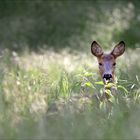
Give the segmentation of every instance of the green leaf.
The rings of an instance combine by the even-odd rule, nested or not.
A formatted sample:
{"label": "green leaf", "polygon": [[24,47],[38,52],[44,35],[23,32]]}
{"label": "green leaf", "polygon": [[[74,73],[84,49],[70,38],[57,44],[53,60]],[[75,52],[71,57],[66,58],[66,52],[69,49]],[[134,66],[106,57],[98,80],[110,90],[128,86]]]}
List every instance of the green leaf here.
{"label": "green leaf", "polygon": [[114,103],[115,101],[115,99],[113,95],[112,97],[108,99],[110,102]]}
{"label": "green leaf", "polygon": [[113,97],[112,93],[111,95],[111,90],[107,89],[105,91],[106,95],[107,94],[111,97]]}
{"label": "green leaf", "polygon": [[110,88],[116,86],[114,83],[109,83],[105,85],[105,88]]}
{"label": "green leaf", "polygon": [[111,94],[111,91],[108,89],[106,89],[105,92],[106,93],[109,95]]}
{"label": "green leaf", "polygon": [[103,85],[105,84],[101,81],[97,82],[95,82],[95,84],[99,85]]}
{"label": "green leaf", "polygon": [[128,95],[128,90],[124,87],[120,85],[118,85],[117,88],[120,89],[124,90],[126,94],[127,93]]}
{"label": "green leaf", "polygon": [[95,88],[91,82],[87,82],[86,81],[85,86],[93,88]]}

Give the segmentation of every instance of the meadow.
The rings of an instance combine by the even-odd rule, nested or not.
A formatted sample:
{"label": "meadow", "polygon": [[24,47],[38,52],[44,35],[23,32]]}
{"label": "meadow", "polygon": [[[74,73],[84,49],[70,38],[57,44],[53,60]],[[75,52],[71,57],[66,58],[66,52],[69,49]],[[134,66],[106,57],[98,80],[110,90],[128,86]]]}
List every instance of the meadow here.
{"label": "meadow", "polygon": [[[0,16],[0,36],[1,40],[0,45],[0,138],[3,139],[136,139],[140,138],[140,122],[139,118],[140,112],[140,64],[139,60],[140,48],[139,33],[140,27],[139,23],[140,19],[140,12],[139,10],[140,2],[136,0],[132,2],[126,1],[118,1],[117,4],[114,0],[106,1],[99,0],[93,1],[88,0],[76,1],[72,0],[64,1],[63,0],[57,1],[29,1],[19,2],[15,0],[12,2],[7,1],[0,1],[0,7],[1,11]],[[101,44],[105,51],[111,50],[118,41],[124,40],[126,44],[126,53],[117,60],[116,75],[118,80],[117,85],[119,94],[111,96],[110,101],[95,98],[95,96],[103,92],[104,85],[98,72],[98,64],[96,59],[91,53],[90,47],[93,40],[97,40]],[[107,111],[110,106],[111,110]]]}

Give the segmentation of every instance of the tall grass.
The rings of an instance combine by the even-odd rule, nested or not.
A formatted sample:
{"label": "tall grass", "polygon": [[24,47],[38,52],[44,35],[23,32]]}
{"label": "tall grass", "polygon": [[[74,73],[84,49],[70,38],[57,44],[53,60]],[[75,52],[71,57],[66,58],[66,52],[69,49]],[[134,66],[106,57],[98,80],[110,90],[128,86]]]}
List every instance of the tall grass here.
{"label": "tall grass", "polygon": [[[0,26],[1,30],[0,35],[0,113],[0,138],[3,139],[113,139],[117,138],[132,139],[140,138],[140,122],[139,118],[140,112],[140,70],[139,55],[140,51],[139,32],[139,0],[131,1],[107,1],[107,2],[98,0],[94,1],[89,0],[80,2],[71,0],[67,1],[60,0],[58,1],[26,1],[20,2],[16,0],[9,2],[9,0],[0,1]],[[110,98],[108,99],[101,99],[104,91],[104,86],[99,75],[96,59],[90,53],[90,45],[93,40],[97,40],[102,45],[104,49],[110,49],[109,45],[113,45],[123,39],[126,43],[126,53],[117,60],[117,66],[116,73],[118,81],[117,86],[117,94],[113,95],[106,91]]]}
{"label": "tall grass", "polygon": [[[38,54],[32,53],[28,56],[27,52],[20,56],[16,53],[7,50],[2,52],[0,66],[1,64],[0,108],[0,137],[3,138],[44,138],[53,139],[51,138],[62,139],[76,138],[80,139],[87,138],[139,138],[139,119],[137,119],[139,115],[140,91],[140,78],[139,71],[140,67],[139,64],[134,66],[134,61],[136,62],[139,60],[138,51],[129,51],[121,58],[121,61],[118,60],[117,76],[118,78],[118,95],[114,97],[114,99],[111,104],[108,100],[102,100],[95,98],[103,93],[103,86],[98,75],[96,62],[92,56],[83,53],[71,54],[66,51],[61,53],[47,52],[43,54]],[[108,107],[112,109],[108,111]],[[129,61],[129,64],[125,61]],[[134,73],[130,71],[136,71]],[[127,57],[131,55],[131,57]]]}

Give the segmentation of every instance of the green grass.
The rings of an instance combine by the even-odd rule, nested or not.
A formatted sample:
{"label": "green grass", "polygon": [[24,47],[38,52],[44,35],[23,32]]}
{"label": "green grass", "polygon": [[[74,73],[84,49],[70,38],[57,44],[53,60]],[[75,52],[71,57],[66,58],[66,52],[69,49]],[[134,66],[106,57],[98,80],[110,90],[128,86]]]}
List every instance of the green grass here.
{"label": "green grass", "polygon": [[[46,1],[41,0],[31,1],[26,0],[22,2],[15,0],[11,2],[8,0],[0,1],[0,90],[0,139],[119,139],[140,139],[140,122],[139,118],[140,114],[140,65],[139,61],[140,47],[139,33],[140,25],[139,26],[140,15],[139,7],[140,3],[139,0],[129,1],[118,0],[117,2],[112,0],[108,1],[98,0],[77,1],[71,0],[63,1],[50,0]],[[98,65],[95,57],[93,57],[90,51],[90,46],[93,40],[97,40],[105,50],[110,50],[117,43],[123,39],[126,44],[126,51],[124,55],[117,59],[117,64],[116,75],[118,80],[117,87],[118,87],[117,94],[111,95],[109,91],[106,91],[111,98],[107,99],[102,99],[102,95],[104,87],[98,72]]]}
{"label": "green grass", "polygon": [[[95,98],[95,95],[100,95],[103,89],[103,85],[97,71],[98,70],[96,62],[94,57],[85,53],[70,54],[67,50],[60,53],[55,53],[52,51],[41,54],[31,53],[32,54],[25,53],[20,56],[16,53],[7,50],[2,53],[0,65],[1,65],[1,71],[0,102],[0,138],[12,138],[16,139],[21,138],[35,138],[42,139],[40,138],[57,139],[70,139],[75,138],[79,139],[106,138],[140,138],[139,132],[140,124],[139,118],[140,90],[140,79],[139,71],[140,67],[139,64],[134,66],[134,62],[139,61],[139,52],[135,51],[131,52],[127,51],[125,55],[118,60],[117,74],[118,80],[118,93],[110,103],[109,100],[103,100]],[[125,63],[128,58],[129,63]],[[130,72],[135,70],[135,73]],[[131,57],[127,57],[131,55]]]}

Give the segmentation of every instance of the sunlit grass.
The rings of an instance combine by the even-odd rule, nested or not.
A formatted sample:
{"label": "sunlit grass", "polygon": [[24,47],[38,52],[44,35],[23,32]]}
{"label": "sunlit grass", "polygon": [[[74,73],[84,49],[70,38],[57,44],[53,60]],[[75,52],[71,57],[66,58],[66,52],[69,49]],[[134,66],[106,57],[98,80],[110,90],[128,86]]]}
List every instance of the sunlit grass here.
{"label": "sunlit grass", "polygon": [[[119,94],[110,100],[104,100],[100,99],[100,96],[103,92],[104,87],[98,73],[98,65],[96,59],[89,53],[82,53],[80,52],[70,53],[66,50],[60,53],[56,53],[52,51],[45,52],[41,54],[31,53],[29,54],[25,52],[23,55],[19,55],[15,52],[11,52],[7,50],[3,52],[0,63],[1,67],[0,106],[0,123],[2,124],[0,129],[4,128],[4,131],[9,131],[9,135],[5,136],[3,131],[0,130],[1,136],[9,138],[13,137],[13,138],[27,137],[41,138],[45,137],[52,138],[93,138],[107,138],[122,137],[126,138],[131,136],[136,138],[140,137],[138,131],[139,126],[133,118],[135,118],[135,112],[138,115],[135,111],[140,102],[140,76],[139,71],[140,67],[138,62],[139,60],[139,49],[135,50],[128,50],[125,54],[117,60],[117,70],[116,74],[118,79],[118,92]],[[125,123],[129,123],[128,132],[132,130],[132,127],[136,128],[132,135],[122,129],[126,129]],[[106,125],[110,125],[112,127],[119,127],[117,128],[111,129]],[[24,131],[22,127],[26,127],[28,131]],[[121,129],[116,135],[116,129]],[[36,132],[36,135],[32,136],[32,132]],[[97,128],[100,124],[100,130]],[[108,102],[112,101],[112,105]],[[120,124],[123,120],[124,124]],[[132,121],[134,121],[134,126],[133,126]],[[95,130],[94,132],[89,131],[91,130]],[[11,130],[13,126],[15,129]],[[118,126],[123,125],[125,126]]]}
{"label": "sunlit grass", "polygon": [[[139,11],[135,2],[110,1],[106,2],[102,1],[85,1],[81,2],[73,1],[50,1],[46,2],[42,1],[23,2],[27,11],[22,7],[23,3],[17,3],[18,7],[22,11],[16,9],[16,0],[15,1],[15,7],[10,8],[21,12],[17,16],[9,12],[8,8],[4,8],[9,14],[4,13],[0,19],[0,25],[1,29],[0,36],[1,40],[0,45],[1,48],[10,48],[0,50],[0,139],[97,139],[112,139],[116,138],[132,139],[140,138],[139,129],[140,131],[140,123],[139,119],[140,113],[140,69],[139,56],[140,52],[139,37]],[[98,66],[96,58],[90,53],[90,45],[93,40],[97,40],[104,49],[110,50],[118,42],[122,40],[126,41],[126,53],[118,59],[116,68],[117,84],[117,94],[112,94],[108,89],[105,92],[104,85],[98,72]],[[104,92],[109,95],[109,99],[103,97]],[[9,8],[12,4],[5,0]]]}

